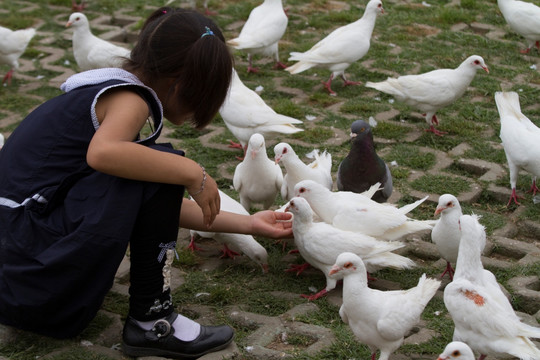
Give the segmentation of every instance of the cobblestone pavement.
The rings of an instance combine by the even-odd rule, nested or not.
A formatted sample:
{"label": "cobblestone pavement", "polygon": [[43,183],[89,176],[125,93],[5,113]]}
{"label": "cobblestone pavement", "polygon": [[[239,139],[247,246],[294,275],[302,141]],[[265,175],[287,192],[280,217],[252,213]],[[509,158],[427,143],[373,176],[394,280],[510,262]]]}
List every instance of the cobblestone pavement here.
{"label": "cobblestone pavement", "polygon": [[[305,302],[277,316],[265,316],[244,311],[238,306],[227,307],[226,313],[234,322],[253,329],[244,343],[249,344],[248,353],[257,359],[294,358],[286,344],[276,342],[276,337],[280,334],[292,333],[303,334],[316,340],[303,350],[308,354],[314,354],[328,346],[335,340],[335,335],[328,328],[308,324],[295,320],[298,315],[319,311],[317,302]],[[498,163],[467,157],[468,143],[459,143],[448,151],[443,151],[427,146],[416,146],[420,151],[435,154],[436,160],[430,169],[412,171],[405,181],[413,181],[427,174],[464,178],[472,185],[468,191],[458,194],[461,203],[472,204],[484,195],[494,198],[505,204],[510,195],[509,187],[497,185],[497,180],[509,178],[506,163]],[[540,220],[522,220],[521,215],[527,208],[523,206],[513,211],[504,213],[505,225],[495,230],[489,237],[483,259],[484,265],[496,269],[505,269],[516,264],[528,265],[540,262]],[[57,87],[75,71],[63,62],[71,48],[57,48],[58,36],[70,40],[70,31],[59,34],[43,26],[43,22],[34,24],[38,31],[38,40],[32,46],[40,55],[35,59],[22,58],[20,67],[15,77],[23,81],[18,90],[30,99],[45,100],[36,90],[44,84],[34,75],[40,71],[49,71],[57,75],[48,80],[48,86]],[[118,349],[122,325],[121,316],[115,313],[102,311],[105,316],[112,318],[112,323],[92,342],[69,342],[43,358],[52,358],[69,352],[74,347],[84,346],[96,356],[101,356],[106,359],[123,359],[123,355]],[[127,30],[129,26],[138,23],[141,18],[131,15],[133,9],[121,9],[114,12],[115,23],[111,25],[111,14],[92,12],[96,16],[91,22],[92,30],[100,30],[100,37],[119,42],[132,42],[136,35]],[[536,276],[513,277],[508,282],[508,289],[519,301],[524,319],[534,324],[540,317],[540,277]],[[429,232],[406,237],[407,247],[402,253],[414,259],[418,264],[443,270],[445,263],[439,256],[435,247],[429,240]],[[211,270],[219,267],[224,260],[218,258],[218,245],[210,240],[203,240],[199,243],[208,251],[200,254],[200,268]],[[214,140],[226,135],[226,128],[221,123],[208,127],[211,131],[201,136],[200,140],[206,147],[234,152],[228,148],[226,143]],[[503,40],[505,31],[487,24],[475,23],[455,25],[452,30],[461,31],[466,28],[482,34],[488,38]],[[283,85],[284,75],[280,74],[273,79],[276,90],[289,94],[292,101],[296,103],[306,102],[310,95],[301,89]],[[316,121],[305,123],[305,128],[324,126],[334,134],[319,147],[341,145],[347,146],[348,135],[344,130],[320,124]],[[405,344],[426,343],[436,335],[436,331],[426,328],[421,322],[406,340]],[[129,269],[129,260],[127,256],[119,270],[112,292],[127,295],[127,286],[124,281]],[[198,315],[199,322],[215,324],[213,313],[206,306],[193,304],[183,307]],[[241,358],[247,349],[239,349],[234,342],[230,347],[220,352],[207,355],[203,359]],[[21,120],[21,114],[0,108],[0,129],[6,129]],[[404,142],[414,144],[424,133],[420,124],[402,124],[410,129]],[[15,341],[21,333],[0,325],[0,345]],[[71,11],[67,6],[50,5],[58,11],[53,20],[63,27]],[[232,170],[238,161],[232,160],[219,165],[219,176],[228,180],[232,179]],[[378,122],[394,122],[400,111],[390,110],[373,114]],[[436,359],[437,353],[425,355],[393,354],[391,360],[412,359]],[[402,288],[399,283],[378,279],[371,286],[382,290]],[[418,199],[429,194],[428,202],[436,203],[440,194],[411,190],[408,195]],[[18,11],[23,15],[39,7],[35,2],[14,1],[24,6]],[[173,128],[165,128],[162,138],[181,147],[181,141],[171,136]],[[342,302],[339,287],[328,295],[329,302],[338,305]],[[174,288],[184,284],[184,273],[175,267]],[[179,234],[179,246],[185,247],[189,239],[189,233],[183,229]],[[232,22],[224,29],[231,32],[238,31],[243,22]],[[388,202],[397,202],[403,195],[398,187]],[[328,107],[328,111],[339,111],[343,103],[338,101]],[[299,296],[294,293],[276,293],[275,296],[286,299]],[[383,145],[391,144],[397,141],[376,137],[377,142]],[[376,68],[374,60],[364,60],[361,65],[370,68]],[[289,138],[290,143],[309,147],[314,145]],[[482,136],[487,137],[494,135],[494,129],[486,127]],[[463,176],[446,170],[454,167],[461,168]],[[437,297],[442,297],[442,291],[449,280],[444,279]],[[391,146],[384,146],[381,155],[385,155],[391,150]],[[245,66],[245,61],[237,57],[237,64]],[[0,6],[0,16],[9,12]],[[274,140],[266,142],[269,148],[275,144]],[[532,57],[529,61],[536,63],[538,58]],[[340,6],[340,2],[330,2],[336,6]],[[492,144],[500,150],[500,144]],[[400,49],[395,49],[395,53],[399,54]],[[355,119],[353,115],[343,115]],[[282,261],[287,262],[287,254]],[[3,134],[9,136],[9,130]]]}

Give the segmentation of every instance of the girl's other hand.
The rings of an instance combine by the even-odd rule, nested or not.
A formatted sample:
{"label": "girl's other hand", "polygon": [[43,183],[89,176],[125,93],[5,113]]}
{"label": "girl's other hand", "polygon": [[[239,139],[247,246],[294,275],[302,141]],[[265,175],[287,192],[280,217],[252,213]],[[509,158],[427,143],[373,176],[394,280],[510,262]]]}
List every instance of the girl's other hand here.
{"label": "girl's other hand", "polygon": [[188,192],[195,202],[196,202],[203,212],[204,223],[208,228],[212,225],[217,215],[220,211],[220,197],[217,185],[214,179],[207,174],[206,175],[206,179],[204,183],[204,189],[201,191],[202,178],[198,183],[186,188]]}

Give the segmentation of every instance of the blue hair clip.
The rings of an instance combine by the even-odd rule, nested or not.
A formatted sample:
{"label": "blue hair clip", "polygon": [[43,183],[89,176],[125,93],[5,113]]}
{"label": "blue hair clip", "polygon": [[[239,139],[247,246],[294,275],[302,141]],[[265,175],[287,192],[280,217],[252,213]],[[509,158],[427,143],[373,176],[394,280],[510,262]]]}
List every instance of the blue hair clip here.
{"label": "blue hair clip", "polygon": [[209,27],[205,26],[205,30],[206,30],[201,36],[201,38],[205,36],[210,35],[214,36],[214,33]]}

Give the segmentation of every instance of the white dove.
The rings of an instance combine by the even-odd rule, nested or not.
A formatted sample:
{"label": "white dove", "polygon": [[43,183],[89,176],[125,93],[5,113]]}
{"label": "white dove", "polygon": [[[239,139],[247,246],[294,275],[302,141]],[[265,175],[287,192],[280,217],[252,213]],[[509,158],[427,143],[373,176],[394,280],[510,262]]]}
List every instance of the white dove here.
{"label": "white dove", "polygon": [[[205,238],[213,239],[224,245],[223,253],[222,257],[229,257],[233,258],[240,253],[244,254],[262,267],[264,273],[268,272],[268,254],[266,249],[256,241],[252,235],[231,233],[211,232],[198,231],[190,230],[191,236],[191,241],[188,247],[193,250],[199,250],[194,243],[195,234]],[[219,191],[221,202],[220,210],[241,214],[250,215],[241,204],[220,190]]]}
{"label": "white dove", "polygon": [[76,61],[79,67],[82,71],[99,68],[114,67],[121,67],[123,60],[130,57],[130,51],[126,48],[119,46],[93,35],[90,29],[88,19],[83,13],[77,12],[71,14],[65,27],[73,27],[72,43],[73,47],[73,53]]}
{"label": "white dove", "polygon": [[441,277],[448,273],[451,281],[453,279],[454,271],[451,263],[456,263],[461,235],[459,228],[459,220],[462,214],[461,206],[457,198],[450,194],[444,194],[439,197],[438,204],[435,211],[435,215],[441,214],[432,231],[431,236],[432,241],[436,246],[440,254],[447,262],[447,266]]}
{"label": "white dove", "polygon": [[[294,214],[292,227],[294,236],[294,242],[300,254],[307,263],[323,272],[326,278],[326,287],[312,296],[301,295],[310,300],[315,300],[324,295],[329,291],[335,288],[337,280],[329,276],[330,270],[338,255],[344,252],[351,252],[357,254],[363,258],[370,272],[375,271],[383,267],[391,267],[397,269],[411,268],[415,265],[413,261],[403,256],[390,252],[404,246],[402,242],[392,242],[380,241],[364,234],[342,230],[323,222],[313,222],[312,210],[306,200],[298,197],[291,200],[286,210]],[[367,279],[367,273],[364,273],[365,279]]]}
{"label": "white dove", "polygon": [[540,129],[525,116],[521,111],[519,97],[516,92],[496,92],[495,99],[499,114],[501,126],[500,135],[507,159],[510,175],[510,182],[512,193],[508,205],[513,201],[519,205],[516,193],[516,185],[519,171],[523,170],[529,173],[533,176],[533,182],[530,191],[535,195],[538,190],[536,183],[536,177],[540,175]]}
{"label": "white dove", "polygon": [[430,127],[428,131],[440,136],[445,133],[435,129],[434,125],[439,124],[436,114],[438,110],[451,104],[462,96],[473,79],[478,69],[482,69],[489,73],[489,70],[481,56],[473,55],[464,60],[456,69],[439,69],[417,75],[407,75],[394,78],[390,78],[381,82],[366,82],[365,86],[369,87],[394,96],[398,100],[418,109],[425,113],[425,119]]}
{"label": "white dove", "polygon": [[18,69],[19,65],[18,59],[22,56],[31,40],[37,31],[33,28],[23,29],[14,31],[5,27],[0,26],[0,64],[4,64],[10,66],[10,69],[4,77],[2,83],[6,83],[11,84],[11,81],[14,71]]}
{"label": "white dove", "polygon": [[424,309],[441,285],[439,280],[428,278],[423,274],[420,278],[417,286],[406,290],[381,291],[369,288],[367,283],[366,268],[360,256],[349,252],[344,252],[338,256],[330,271],[332,277],[343,277],[343,301],[339,313],[344,323],[348,324],[358,340],[369,347],[372,353],[371,359],[375,360],[376,350],[380,350],[379,360],[388,360],[390,355],[402,345],[405,336],[419,321]]}
{"label": "white dove", "polygon": [[380,240],[392,241],[398,239],[404,235],[418,231],[432,229],[434,221],[420,221],[409,218],[405,215],[418,206],[428,198],[426,197],[408,205],[398,208],[391,204],[379,203],[360,193],[341,191],[333,191],[311,180],[304,180],[297,183],[294,188],[294,195],[306,199],[315,213],[325,222],[343,230],[359,232],[376,238]]}
{"label": "white dove", "polygon": [[525,38],[527,42],[527,48],[521,51],[521,53],[528,53],[535,44],[540,51],[540,7],[532,3],[516,0],[497,0],[498,6],[504,18],[512,30]]}
{"label": "white dove", "polygon": [[238,140],[240,144],[234,144],[233,147],[241,147],[245,152],[248,141],[252,134],[260,133],[266,140],[278,134],[293,134],[304,130],[296,127],[295,124],[301,124],[301,121],[294,118],[276,113],[257,93],[249,88],[243,83],[234,68],[231,83],[228,95],[219,111],[227,127]]}
{"label": "white dove", "polygon": [[481,260],[481,254],[486,242],[485,228],[478,222],[478,217],[474,215],[462,215],[460,219],[461,237],[456,269],[453,281],[446,286],[444,292],[444,302],[454,322],[455,327],[453,337],[453,341],[462,341],[468,344],[474,351],[481,353],[480,360],[489,355],[507,354],[526,360],[540,359],[540,351],[529,338],[540,338],[540,329],[523,323],[515,313],[508,299],[502,291],[493,273],[483,268]]}
{"label": "white dove", "polygon": [[473,352],[470,347],[466,344],[462,342],[458,341],[455,341],[448,343],[444,350],[439,356],[437,360],[476,360]]}
{"label": "white dove", "polygon": [[277,163],[281,162],[286,169],[281,190],[281,195],[284,200],[289,200],[295,195],[294,190],[295,185],[300,181],[308,179],[316,182],[328,189],[332,189],[333,183],[331,172],[332,164],[331,154],[325,151],[320,156],[317,148],[313,152],[315,159],[312,163],[306,164],[301,160],[288,143],[282,142],[274,146],[275,162]]}
{"label": "white dove", "polygon": [[304,71],[316,66],[327,68],[332,72],[328,81],[323,83],[331,95],[337,94],[331,88],[331,83],[334,77],[341,76],[345,86],[350,85],[355,85],[360,83],[347,80],[344,73],[349,66],[366,55],[370,47],[370,41],[375,24],[376,18],[379,13],[384,13],[383,5],[381,0],[370,0],[367,5],[363,15],[359,20],[344,26],[337,28],[307,51],[302,53],[298,52],[291,52],[288,61],[297,61],[299,62],[285,69],[292,74],[296,74]]}
{"label": "white dove", "polygon": [[238,37],[227,41],[227,44],[239,50],[245,50],[248,54],[248,72],[258,72],[258,69],[252,66],[252,59],[254,54],[261,54],[265,56],[272,56],[276,62],[276,68],[285,68],[286,66],[279,61],[278,43],[284,34],[286,30],[288,22],[288,18],[283,9],[282,0],[264,0],[264,2],[252,10]]}
{"label": "white dove", "polygon": [[248,145],[246,155],[241,163],[238,164],[235,170],[233,180],[233,185],[235,189],[239,194],[241,203],[248,212],[252,203],[262,203],[264,208],[267,209],[274,203],[275,199],[281,188],[283,180],[283,174],[280,166],[268,158],[266,151],[265,140],[261,134],[256,133],[251,136]]}

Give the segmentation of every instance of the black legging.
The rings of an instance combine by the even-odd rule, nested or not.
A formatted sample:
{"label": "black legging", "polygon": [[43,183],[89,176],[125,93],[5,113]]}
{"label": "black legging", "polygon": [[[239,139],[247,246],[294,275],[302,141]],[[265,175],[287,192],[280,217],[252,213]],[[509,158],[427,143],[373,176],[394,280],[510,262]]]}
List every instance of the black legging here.
{"label": "black legging", "polygon": [[130,306],[129,315],[140,321],[150,321],[166,316],[174,311],[170,290],[163,291],[163,267],[165,263],[167,247],[174,249],[178,234],[180,212],[184,191],[184,186],[163,184],[154,196],[147,201],[140,210],[130,243],[130,258],[131,262],[130,277]]}

